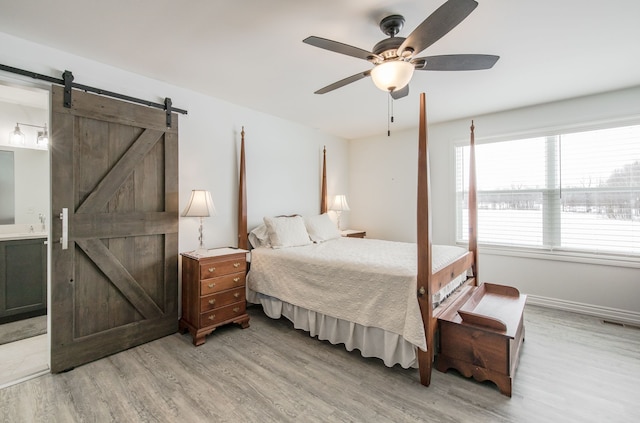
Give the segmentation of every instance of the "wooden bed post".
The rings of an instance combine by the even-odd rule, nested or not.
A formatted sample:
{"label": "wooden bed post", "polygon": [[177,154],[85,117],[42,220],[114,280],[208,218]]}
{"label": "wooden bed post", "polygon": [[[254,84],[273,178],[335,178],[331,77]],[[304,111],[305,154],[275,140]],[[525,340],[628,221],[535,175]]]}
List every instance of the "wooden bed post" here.
{"label": "wooden bed post", "polygon": [[426,107],[425,94],[420,93],[419,144],[417,194],[417,292],[419,304],[425,329],[427,352],[417,349],[420,378],[421,384],[429,387],[434,356],[434,348],[435,326],[437,321],[433,317],[433,311],[431,287],[432,261],[431,217],[429,212],[430,204],[430,184],[428,164],[428,142],[426,122]]}
{"label": "wooden bed post", "polygon": [[246,175],[245,160],[245,154],[244,127],[242,127],[241,136],[240,162],[239,169],[238,213],[238,248],[248,250],[247,210],[246,197],[246,184],[245,179]]}
{"label": "wooden bed post", "polygon": [[477,213],[477,189],[476,176],[475,153],[475,140],[474,131],[475,127],[472,119],[470,130],[470,157],[469,180],[468,216],[469,222],[469,249],[473,256],[473,273],[475,280],[475,285],[479,285],[480,283],[478,276],[478,253],[477,240],[478,236],[477,229],[477,224],[478,220]]}
{"label": "wooden bed post", "polygon": [[322,177],[321,182],[321,201],[320,214],[323,214],[327,212],[327,193],[326,170],[326,146],[324,146],[323,149]]}

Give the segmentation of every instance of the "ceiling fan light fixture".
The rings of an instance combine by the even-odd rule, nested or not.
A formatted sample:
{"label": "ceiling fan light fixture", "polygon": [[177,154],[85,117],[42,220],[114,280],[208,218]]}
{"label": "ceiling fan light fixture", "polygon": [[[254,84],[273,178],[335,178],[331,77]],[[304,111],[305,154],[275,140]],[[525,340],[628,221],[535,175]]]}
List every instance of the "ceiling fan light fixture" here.
{"label": "ceiling fan light fixture", "polygon": [[374,67],[371,71],[371,77],[375,85],[381,90],[388,92],[402,89],[409,83],[413,75],[414,67],[411,63],[400,60],[393,60],[384,62]]}

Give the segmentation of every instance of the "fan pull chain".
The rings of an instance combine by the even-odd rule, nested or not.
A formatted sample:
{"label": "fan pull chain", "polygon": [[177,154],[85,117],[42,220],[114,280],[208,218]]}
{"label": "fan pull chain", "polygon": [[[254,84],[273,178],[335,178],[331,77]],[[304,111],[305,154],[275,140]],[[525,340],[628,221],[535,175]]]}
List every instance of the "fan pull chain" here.
{"label": "fan pull chain", "polygon": [[394,122],[393,111],[393,97],[391,96],[391,92],[389,92],[388,103],[388,137],[390,137],[390,124]]}

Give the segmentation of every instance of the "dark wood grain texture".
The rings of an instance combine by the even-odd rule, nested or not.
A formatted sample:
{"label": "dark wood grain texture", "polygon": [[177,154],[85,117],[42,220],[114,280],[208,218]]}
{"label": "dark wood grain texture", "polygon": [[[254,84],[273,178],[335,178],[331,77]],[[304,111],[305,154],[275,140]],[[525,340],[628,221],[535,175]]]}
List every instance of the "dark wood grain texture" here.
{"label": "dark wood grain texture", "polygon": [[52,218],[52,246],[51,343],[51,369],[58,372],[169,334],[177,330],[178,153],[177,116],[171,129],[164,127],[165,115],[163,111],[80,92],[73,92],[73,106],[69,109],[62,106],[62,87],[52,87],[52,207],[54,217],[64,208],[69,209],[69,248],[64,251],[58,241],[61,235],[60,220]]}

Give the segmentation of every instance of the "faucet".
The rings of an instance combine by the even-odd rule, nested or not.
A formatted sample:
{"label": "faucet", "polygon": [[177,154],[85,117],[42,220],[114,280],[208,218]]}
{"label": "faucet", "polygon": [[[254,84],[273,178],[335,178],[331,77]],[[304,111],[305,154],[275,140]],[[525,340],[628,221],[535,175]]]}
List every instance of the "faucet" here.
{"label": "faucet", "polygon": [[38,216],[41,223],[41,228],[42,232],[45,232],[45,223],[46,217],[41,213],[40,212]]}

